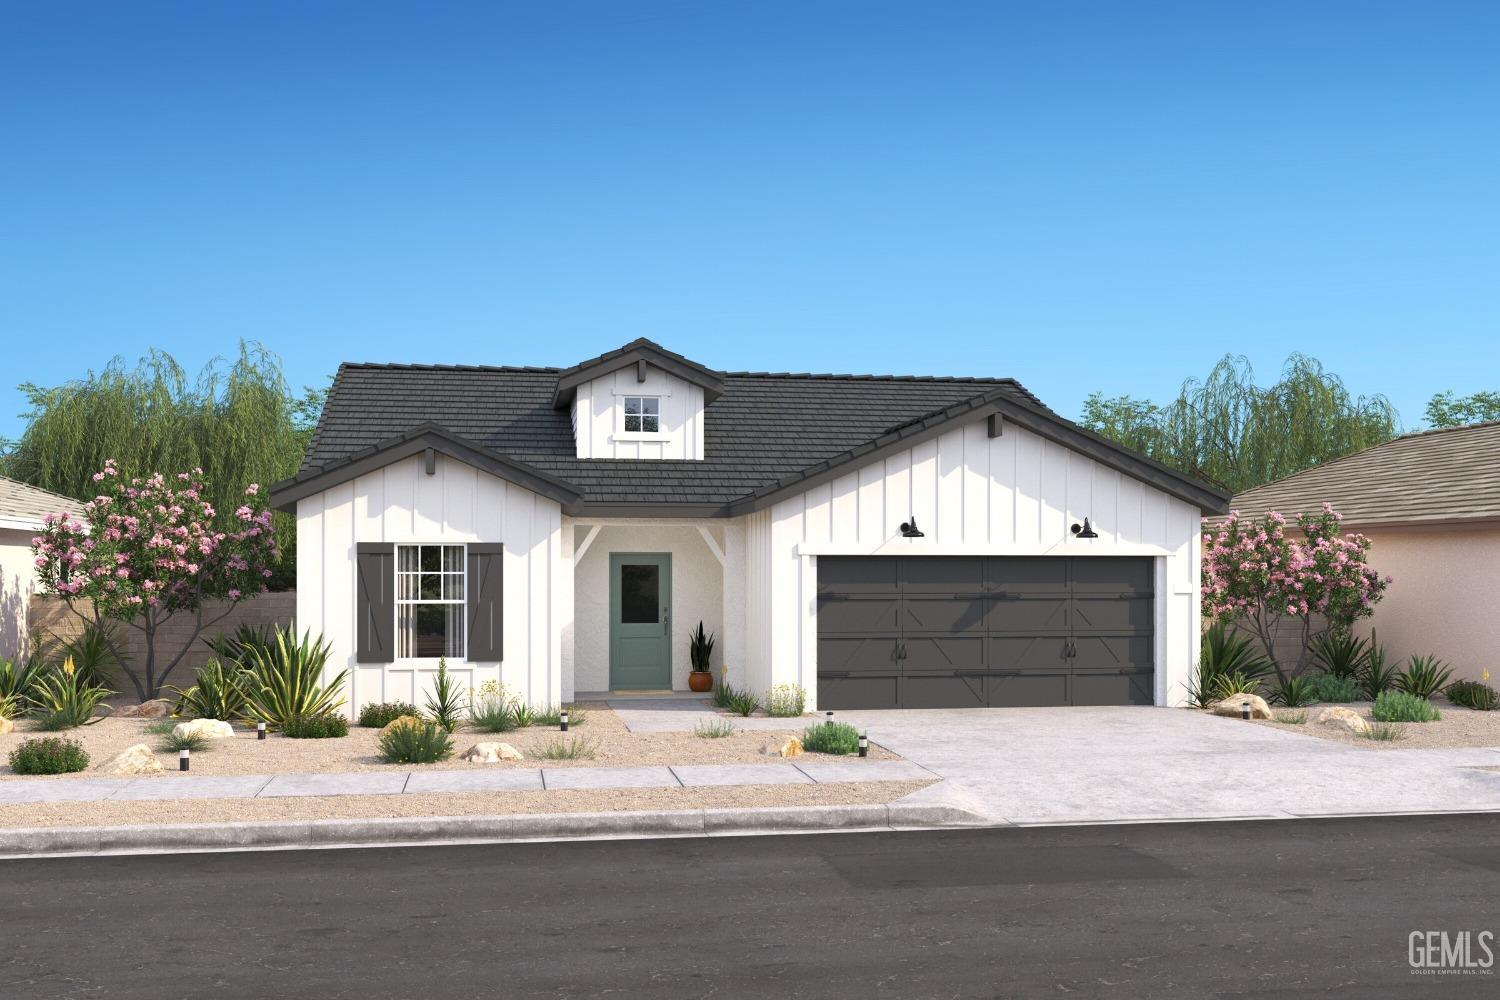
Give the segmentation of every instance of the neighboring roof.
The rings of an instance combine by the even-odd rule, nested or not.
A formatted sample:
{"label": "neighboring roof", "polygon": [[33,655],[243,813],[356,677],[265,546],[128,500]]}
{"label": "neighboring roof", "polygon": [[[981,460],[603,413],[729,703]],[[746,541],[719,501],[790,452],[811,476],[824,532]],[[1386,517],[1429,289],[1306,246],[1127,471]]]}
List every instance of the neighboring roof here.
{"label": "neighboring roof", "polygon": [[620,348],[558,373],[554,407],[565,408],[573,402],[579,385],[621,369],[636,365],[651,365],[678,377],[703,389],[706,403],[712,402],[722,394],[724,386],[722,375],[665,348],[645,338],[640,338]]}
{"label": "neighboring roof", "polygon": [[579,369],[368,364],[341,365],[297,479],[273,487],[273,503],[287,509],[312,481],[331,485],[374,452],[418,428],[435,426],[494,460],[501,457],[577,491],[579,500],[561,502],[568,513],[725,516],[763,508],[788,493],[810,488],[831,472],[937,435],[956,422],[998,413],[1207,510],[1222,510],[1228,496],[1108,442],[1055,415],[1013,379],[741,372],[721,374],[722,394],[705,406],[705,460],[578,459],[569,413],[554,407],[559,380]]}
{"label": "neighboring roof", "polygon": [[0,527],[33,530],[41,528],[43,519],[47,514],[62,513],[77,513],[80,507],[80,501],[28,485],[8,478],[0,477]]}
{"label": "neighboring roof", "polygon": [[1288,516],[1319,509],[1324,502],[1331,503],[1349,525],[1445,523],[1500,519],[1500,420],[1462,427],[1413,433],[1233,496],[1232,507],[1249,516],[1276,510]]}

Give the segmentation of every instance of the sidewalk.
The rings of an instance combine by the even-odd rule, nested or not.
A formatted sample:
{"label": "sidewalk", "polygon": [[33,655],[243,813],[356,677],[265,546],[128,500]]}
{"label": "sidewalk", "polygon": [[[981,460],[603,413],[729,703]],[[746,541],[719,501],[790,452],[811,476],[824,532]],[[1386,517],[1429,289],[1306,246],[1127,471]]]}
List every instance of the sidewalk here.
{"label": "sidewalk", "polygon": [[199,777],[175,774],[135,778],[31,779],[0,781],[0,805],[63,802],[312,797],[359,795],[393,795],[449,792],[546,791],[572,789],[681,788],[778,784],[814,784],[922,780],[940,777],[929,770],[906,760],[852,762],[830,761],[799,761],[788,763],[599,768],[533,768],[486,771],[421,771],[377,773],[317,773]]}

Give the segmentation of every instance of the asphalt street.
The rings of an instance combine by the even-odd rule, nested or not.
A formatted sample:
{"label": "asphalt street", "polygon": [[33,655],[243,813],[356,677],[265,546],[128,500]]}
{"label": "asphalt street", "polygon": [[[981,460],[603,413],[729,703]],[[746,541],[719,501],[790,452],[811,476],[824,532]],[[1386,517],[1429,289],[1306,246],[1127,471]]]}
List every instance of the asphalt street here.
{"label": "asphalt street", "polygon": [[0,998],[294,998],[757,997],[1354,996],[1362,998],[1500,996],[1500,974],[1411,968],[1411,932],[1500,931],[1500,815],[1013,829],[0,861]]}

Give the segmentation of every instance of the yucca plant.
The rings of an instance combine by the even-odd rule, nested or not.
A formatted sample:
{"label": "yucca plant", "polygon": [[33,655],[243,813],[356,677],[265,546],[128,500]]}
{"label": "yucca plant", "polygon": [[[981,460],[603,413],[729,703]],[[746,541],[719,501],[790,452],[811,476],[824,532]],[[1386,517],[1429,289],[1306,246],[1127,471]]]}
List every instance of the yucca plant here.
{"label": "yucca plant", "polygon": [[35,684],[29,700],[40,728],[53,731],[93,724],[103,717],[95,717],[95,711],[113,691],[91,683],[77,671],[71,659],[66,659],[62,665],[46,673]]}
{"label": "yucca plant", "polygon": [[1442,661],[1433,656],[1412,655],[1407,662],[1407,667],[1395,678],[1395,687],[1399,690],[1427,700],[1442,690],[1448,683],[1453,670]]}
{"label": "yucca plant", "polygon": [[[46,668],[40,658],[34,658],[25,663],[0,658],[0,699],[10,699],[14,701],[18,713],[25,711],[29,705],[29,699],[38,682],[46,672]],[[12,714],[6,718],[14,718]]]}
{"label": "yucca plant", "polygon": [[169,687],[179,697],[173,713],[178,716],[232,721],[246,717],[248,701],[246,693],[247,679],[246,672],[236,664],[226,665],[218,658],[211,658],[195,672],[195,685],[185,690]]}
{"label": "yucca plant", "polygon": [[1279,704],[1289,708],[1299,708],[1316,702],[1318,697],[1318,687],[1314,679],[1307,676],[1286,676],[1278,680],[1277,684],[1273,687],[1267,700],[1273,704]]}
{"label": "yucca plant", "polygon": [[1367,667],[1371,652],[1371,646],[1369,641],[1346,632],[1328,632],[1313,640],[1311,649],[1313,665],[1327,675],[1340,678],[1357,678]]}
{"label": "yucca plant", "polygon": [[70,639],[62,640],[61,644],[64,657],[73,661],[76,673],[88,684],[103,687],[109,684],[112,673],[122,664],[112,650],[114,630],[112,626],[88,621],[80,634]]}
{"label": "yucca plant", "polygon": [[1196,707],[1204,707],[1216,701],[1235,695],[1256,692],[1261,679],[1274,671],[1273,664],[1257,651],[1248,637],[1231,630],[1221,623],[1216,623],[1204,633],[1195,678],[1188,684],[1188,701]]}
{"label": "yucca plant", "polygon": [[246,716],[253,721],[264,721],[270,729],[279,729],[288,719],[332,713],[344,704],[341,693],[348,677],[348,669],[342,670],[325,684],[323,680],[323,671],[331,651],[329,643],[320,636],[314,641],[309,630],[299,641],[292,629],[279,627],[274,630],[272,642],[266,647],[243,646],[245,676]]}
{"label": "yucca plant", "polygon": [[1369,700],[1374,700],[1382,693],[1395,688],[1398,675],[1396,665],[1388,663],[1385,648],[1372,641],[1370,652],[1359,680],[1362,694]]}
{"label": "yucca plant", "polygon": [[427,714],[447,732],[452,733],[457,727],[462,717],[465,696],[460,691],[458,684],[449,673],[445,658],[440,658],[433,693],[426,701]]}

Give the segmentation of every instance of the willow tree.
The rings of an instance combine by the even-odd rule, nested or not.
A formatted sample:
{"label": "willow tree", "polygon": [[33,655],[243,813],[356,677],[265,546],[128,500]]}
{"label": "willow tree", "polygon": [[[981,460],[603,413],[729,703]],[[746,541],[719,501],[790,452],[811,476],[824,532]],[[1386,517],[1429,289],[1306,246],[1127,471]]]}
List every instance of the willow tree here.
{"label": "willow tree", "polygon": [[[20,386],[31,404],[21,439],[11,442],[4,459],[5,475],[80,500],[94,496],[92,473],[111,459],[124,477],[147,476],[160,469],[203,469],[213,507],[227,526],[249,483],[270,483],[295,474],[322,402],[320,390],[289,391],[279,358],[258,344],[242,342],[234,360],[214,359],[192,379],[168,353],[154,350],[131,367],[118,357],[101,370],[50,389],[29,383]],[[272,586],[279,589],[294,585],[295,522],[288,514],[276,513],[272,524],[282,557],[273,569]]]}
{"label": "willow tree", "polygon": [[1175,401],[1160,405],[1128,396],[1108,398],[1097,392],[1086,399],[1081,422],[1094,431],[1141,452],[1162,463],[1236,493],[1389,440],[1399,431],[1399,417],[1384,395],[1355,396],[1315,359],[1294,353],[1287,360],[1276,383],[1257,386],[1248,359],[1227,354],[1204,379],[1187,379]]}

